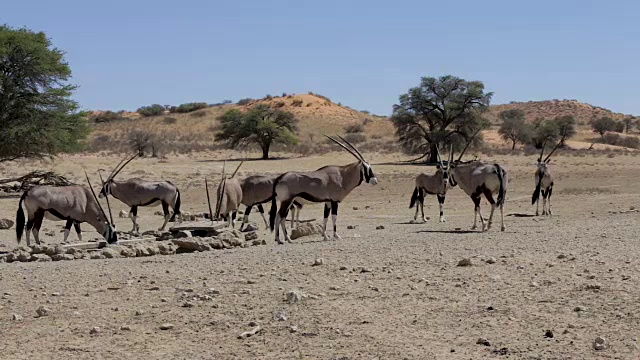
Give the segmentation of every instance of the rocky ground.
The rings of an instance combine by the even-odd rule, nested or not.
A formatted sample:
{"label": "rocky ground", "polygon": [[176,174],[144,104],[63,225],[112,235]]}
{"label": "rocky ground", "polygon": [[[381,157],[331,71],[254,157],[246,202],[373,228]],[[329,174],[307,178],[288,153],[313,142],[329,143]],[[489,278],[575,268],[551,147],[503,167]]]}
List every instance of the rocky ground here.
{"label": "rocky ground", "polygon": [[[158,254],[122,258],[123,245],[112,258],[81,256],[75,261],[47,261],[0,263],[0,355],[2,359],[100,358],[117,359],[196,358],[447,359],[505,358],[516,359],[632,359],[640,357],[638,338],[640,334],[640,272],[637,200],[640,187],[635,180],[640,173],[640,160],[629,156],[617,158],[559,158],[555,161],[558,180],[554,192],[553,217],[534,217],[530,199],[532,189],[532,159],[508,157],[498,159],[511,173],[505,219],[508,231],[501,233],[498,226],[485,233],[468,231],[473,221],[472,202],[457,188],[448,193],[445,211],[447,223],[437,223],[437,201],[428,199],[429,223],[412,225],[413,211],[407,208],[416,172],[434,170],[415,166],[381,165],[390,159],[371,160],[381,181],[377,187],[361,186],[340,206],[339,228],[344,240],[323,242],[318,234],[302,237],[290,244],[277,247],[257,216],[257,239],[245,240],[242,233],[227,239],[229,245],[235,237],[240,246],[211,246],[209,251],[180,252],[177,245],[163,245],[167,255],[161,255],[158,244],[168,244],[171,240],[148,242],[146,246],[158,249]],[[217,170],[221,163],[171,163],[149,164],[143,171],[157,175],[184,173],[176,182],[184,189],[186,210],[203,211],[206,206],[193,172],[209,173]],[[318,167],[328,162],[347,163],[350,159],[331,157],[249,164],[245,170],[260,172]],[[62,223],[45,222],[47,248],[56,249]],[[0,252],[15,253],[14,229],[0,231]],[[161,218],[153,215],[154,210],[140,210],[143,231],[161,225]],[[14,218],[17,198],[0,199],[0,215]],[[319,206],[304,208],[302,218],[319,218],[323,212]],[[118,219],[118,229],[131,227],[127,219]],[[100,237],[85,224],[86,237]],[[124,208],[111,202],[117,212]]]}

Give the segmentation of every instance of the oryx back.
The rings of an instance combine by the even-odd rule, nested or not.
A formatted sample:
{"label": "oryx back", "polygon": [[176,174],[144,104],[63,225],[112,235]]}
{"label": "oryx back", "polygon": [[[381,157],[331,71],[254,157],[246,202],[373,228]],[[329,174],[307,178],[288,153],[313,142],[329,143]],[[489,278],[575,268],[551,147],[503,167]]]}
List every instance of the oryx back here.
{"label": "oryx back", "polygon": [[156,206],[163,202],[170,204],[175,204],[177,196],[177,187],[168,181],[149,181],[138,178],[132,178],[122,182],[115,182],[111,186],[111,194],[119,200],[130,206]]}

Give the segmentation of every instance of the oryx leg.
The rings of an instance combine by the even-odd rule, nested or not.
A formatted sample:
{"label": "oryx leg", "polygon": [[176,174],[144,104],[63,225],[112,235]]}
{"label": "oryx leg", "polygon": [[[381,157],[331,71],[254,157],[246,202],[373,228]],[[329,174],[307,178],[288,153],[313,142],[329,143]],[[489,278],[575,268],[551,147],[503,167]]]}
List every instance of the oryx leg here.
{"label": "oryx leg", "polygon": [[[492,226],[493,216],[496,206],[495,202],[492,195],[491,191],[487,189],[483,190],[485,196],[490,204],[491,205],[491,209],[487,227],[486,229],[489,230]],[[484,223],[483,225],[483,230],[484,228]]]}
{"label": "oryx leg", "polygon": [[[291,200],[286,200],[281,203],[280,211],[279,209],[278,214],[276,221],[276,229],[279,225],[282,230],[285,242],[291,243],[291,240],[287,232],[286,227],[286,218],[290,209],[292,202]],[[282,243],[279,239],[278,233],[276,233],[276,239],[277,243],[282,244]]]}
{"label": "oryx leg", "polygon": [[231,228],[234,229],[235,227],[235,220],[237,216],[237,211],[233,211],[233,212],[230,217],[231,219]]}
{"label": "oryx leg", "polygon": [[418,214],[420,209],[420,204],[419,199],[416,203],[415,215],[414,216],[414,221],[417,221]]}
{"label": "oryx leg", "polygon": [[44,210],[39,210],[35,212],[32,233],[33,233],[36,244],[41,244],[40,240],[39,239],[39,231],[41,227],[44,218],[45,212]]}
{"label": "oryx leg", "polygon": [[335,240],[341,240],[341,238],[337,233],[337,215],[338,207],[339,203],[336,201],[332,201],[331,204],[331,209],[333,228],[333,236]]}
{"label": "oryx leg", "polygon": [[28,220],[26,224],[26,241],[27,247],[30,247],[30,242],[31,232],[33,228],[35,221],[35,214],[33,215],[29,213],[28,216]]}
{"label": "oryx leg", "polygon": [[323,220],[323,240],[328,240],[327,233],[327,226],[329,215],[331,210],[330,203],[325,203],[324,209]]}
{"label": "oryx leg", "polygon": [[[536,199],[536,214],[534,215],[539,216],[539,197],[537,201]],[[544,211],[544,206],[543,208],[543,213]]]}
{"label": "oryx leg", "polygon": [[445,200],[445,195],[440,195],[438,194],[437,196],[439,204],[439,220],[442,224],[442,222],[446,222],[445,217],[444,219],[443,207]]}
{"label": "oryx leg", "polygon": [[548,210],[547,212],[550,217],[552,215],[551,208],[551,202],[552,188],[553,190],[552,184],[549,188],[548,193]]}
{"label": "oryx leg", "polygon": [[294,206],[296,209],[296,227],[300,226],[300,214],[302,207],[303,206],[299,205],[294,204]]}
{"label": "oryx leg", "polygon": [[424,209],[424,197],[422,197],[419,201],[418,203],[420,208],[423,221],[423,222],[427,222],[429,217],[425,216]]}
{"label": "oryx leg", "polygon": [[505,225],[504,224],[504,214],[503,210],[504,204],[500,204],[499,209],[500,207],[501,223],[501,231],[505,231],[506,229]]}
{"label": "oryx leg", "polygon": [[[241,225],[239,230],[242,231],[243,231],[245,225],[248,223],[249,219],[249,215],[252,209],[252,206],[247,206],[245,209]],[[264,214],[263,217],[264,219]],[[266,220],[265,221],[266,223]]]}
{"label": "oryx leg", "polygon": [[483,229],[484,231],[484,220],[480,212],[480,200],[481,202],[480,194],[473,194],[471,198],[474,203],[474,223],[472,227],[472,231],[473,230],[477,229],[477,221],[478,213],[480,213],[480,218],[482,223]]}
{"label": "oryx leg", "polygon": [[543,207],[542,216],[547,215],[547,200],[548,192],[543,189],[544,190],[541,190],[543,201]]}
{"label": "oryx leg", "polygon": [[161,231],[164,231],[168,222],[170,218],[169,209],[169,204],[163,201],[161,203],[162,205],[164,217],[164,221],[162,226],[157,230]]}
{"label": "oryx leg", "polygon": [[70,219],[68,219],[65,224],[64,231],[64,235],[63,242],[66,243],[67,243],[68,237],[70,233],[71,226],[74,224],[74,221]]}
{"label": "oryx leg", "polygon": [[269,224],[264,214],[264,209],[262,205],[263,204],[258,204],[257,207],[260,214],[265,224],[265,228],[267,228],[268,230]]}
{"label": "oryx leg", "polygon": [[297,210],[296,206],[294,205],[292,205],[290,210],[291,214],[291,229],[293,230],[295,227],[295,217]]}
{"label": "oryx leg", "polygon": [[139,231],[139,227],[137,223],[137,214],[138,206],[132,206],[130,210],[129,217],[131,218],[132,222],[132,228],[131,232],[134,233],[138,233]]}
{"label": "oryx leg", "polygon": [[80,223],[76,221],[73,222],[73,223],[75,231],[76,231],[78,239],[81,243],[82,239],[82,234],[80,226]]}

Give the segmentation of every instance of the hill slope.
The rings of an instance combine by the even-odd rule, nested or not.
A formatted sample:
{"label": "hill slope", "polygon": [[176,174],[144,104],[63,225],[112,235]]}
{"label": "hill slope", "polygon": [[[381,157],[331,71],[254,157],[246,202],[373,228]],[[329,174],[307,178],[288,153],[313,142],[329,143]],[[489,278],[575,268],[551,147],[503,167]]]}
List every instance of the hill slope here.
{"label": "hill slope", "polygon": [[616,113],[604,108],[580,102],[576,100],[547,100],[545,101],[513,102],[508,104],[494,105],[491,106],[486,116],[492,123],[499,123],[498,115],[501,111],[515,109],[519,109],[523,111],[528,120],[533,120],[537,118],[543,118],[548,119],[564,115],[573,115],[578,123],[587,123],[593,119],[607,116],[617,120],[624,118],[625,114]]}

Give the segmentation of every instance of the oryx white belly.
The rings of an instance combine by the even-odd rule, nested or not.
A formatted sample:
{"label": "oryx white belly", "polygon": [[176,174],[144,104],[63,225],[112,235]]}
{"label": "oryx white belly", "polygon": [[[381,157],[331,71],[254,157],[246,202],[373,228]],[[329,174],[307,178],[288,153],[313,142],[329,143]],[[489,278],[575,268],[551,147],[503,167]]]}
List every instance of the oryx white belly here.
{"label": "oryx white belly", "polygon": [[45,218],[54,221],[62,221],[66,219],[62,219],[54,215],[47,211],[44,215]]}

